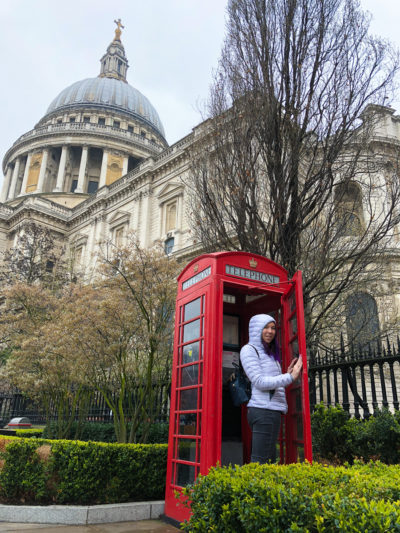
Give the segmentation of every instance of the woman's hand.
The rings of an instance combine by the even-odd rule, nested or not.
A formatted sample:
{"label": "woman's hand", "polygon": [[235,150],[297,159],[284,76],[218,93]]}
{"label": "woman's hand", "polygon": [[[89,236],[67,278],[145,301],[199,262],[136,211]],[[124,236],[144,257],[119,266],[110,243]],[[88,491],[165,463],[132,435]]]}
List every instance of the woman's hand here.
{"label": "woman's hand", "polygon": [[298,358],[293,360],[288,368],[288,373],[290,373],[294,381],[298,378],[301,372],[303,364],[302,362],[302,358],[301,353]]}

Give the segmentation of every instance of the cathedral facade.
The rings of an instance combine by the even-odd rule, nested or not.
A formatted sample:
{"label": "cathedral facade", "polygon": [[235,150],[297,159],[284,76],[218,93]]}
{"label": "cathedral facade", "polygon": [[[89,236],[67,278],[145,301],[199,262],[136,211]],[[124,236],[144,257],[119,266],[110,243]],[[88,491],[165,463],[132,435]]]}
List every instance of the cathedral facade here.
{"label": "cathedral facade", "polygon": [[144,248],[160,242],[168,252],[189,253],[193,243],[185,216],[184,189],[182,178],[187,171],[188,161],[186,150],[193,138],[194,132],[170,147],[165,139],[164,129],[157,112],[147,98],[127,82],[128,61],[121,40],[120,21],[114,37],[102,59],[99,76],[78,81],[65,89],[52,101],[46,112],[33,129],[16,140],[3,159],[4,180],[0,200],[0,250],[4,251],[16,244],[20,228],[28,221],[34,221],[51,229],[74,257],[76,264],[90,278],[96,267],[96,257],[99,243],[108,239],[121,244],[128,233],[133,231]]}
{"label": "cathedral facade", "polygon": [[[164,129],[157,112],[147,98],[127,82],[128,61],[121,40],[120,21],[114,38],[100,61],[99,77],[81,80],[64,89],[51,103],[46,112],[33,129],[17,139],[4,156],[3,163],[4,180],[0,198],[0,253],[16,245],[21,228],[28,222],[35,222],[54,231],[86,278],[90,280],[95,272],[100,243],[110,240],[120,245],[131,231],[135,233],[141,246],[148,247],[158,243],[163,245],[166,252],[189,258],[202,251],[191,232],[185,183],[189,170],[189,150],[206,128],[202,123],[185,137],[171,146],[166,143]],[[363,295],[369,306],[376,311],[376,324],[398,324],[400,304],[400,282],[399,237],[393,234],[393,245],[389,253],[381,291]],[[398,150],[400,139],[400,119],[390,107],[370,106],[378,118],[370,146],[377,156],[376,179],[385,180],[385,159]],[[359,213],[350,214],[362,219],[362,202],[360,198]]]}

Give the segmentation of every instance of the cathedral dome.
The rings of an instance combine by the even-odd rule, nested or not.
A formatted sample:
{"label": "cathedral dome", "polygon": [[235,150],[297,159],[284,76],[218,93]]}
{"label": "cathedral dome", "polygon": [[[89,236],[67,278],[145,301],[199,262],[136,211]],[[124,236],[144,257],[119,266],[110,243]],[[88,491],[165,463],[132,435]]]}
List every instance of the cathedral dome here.
{"label": "cathedral dome", "polygon": [[6,175],[5,185],[0,201],[17,201],[18,197],[30,194],[51,195],[52,201],[57,198],[63,204],[76,205],[88,195],[96,194],[98,189],[111,185],[134,169],[146,158],[156,156],[168,146],[163,127],[157,112],[147,98],[127,82],[128,61],[120,38],[122,25],[120,19],[114,21],[117,25],[114,38],[100,60],[100,72],[97,78],[90,77],[76,82],[61,91],[51,103],[45,114],[32,130],[20,136],[6,153],[3,162],[3,168]]}
{"label": "cathedral dome", "polygon": [[144,122],[154,128],[165,138],[164,129],[158,114],[148,99],[139,91],[121,79],[116,79],[112,77],[97,77],[95,78],[88,78],[74,83],[65,89],[53,100],[41,122],[45,120],[47,116],[55,112],[79,108],[95,107],[113,110]]}

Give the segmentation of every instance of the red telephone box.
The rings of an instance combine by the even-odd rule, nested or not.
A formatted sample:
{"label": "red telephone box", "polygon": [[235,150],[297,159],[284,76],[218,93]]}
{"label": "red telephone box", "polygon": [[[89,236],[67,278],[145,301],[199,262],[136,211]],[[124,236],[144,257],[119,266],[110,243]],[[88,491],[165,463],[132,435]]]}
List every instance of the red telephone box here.
{"label": "red telephone box", "polygon": [[248,324],[251,317],[259,313],[266,313],[276,318],[278,339],[282,355],[282,371],[285,371],[293,357],[302,354],[303,370],[301,377],[287,389],[288,413],[284,418],[279,443],[281,464],[305,460],[312,462],[311,434],[304,316],[301,272],[297,272],[290,281],[283,267],[263,257],[245,252],[222,252],[202,255],[191,261],[180,274],[178,281],[171,394],[168,462],[167,467],[165,516],[179,522],[189,518],[191,512],[175,495],[184,486],[194,481],[199,474],[207,474],[211,466],[248,463],[250,459],[251,432],[246,420],[246,406],[234,407],[230,399],[228,381],[239,358],[240,349],[248,340]]}

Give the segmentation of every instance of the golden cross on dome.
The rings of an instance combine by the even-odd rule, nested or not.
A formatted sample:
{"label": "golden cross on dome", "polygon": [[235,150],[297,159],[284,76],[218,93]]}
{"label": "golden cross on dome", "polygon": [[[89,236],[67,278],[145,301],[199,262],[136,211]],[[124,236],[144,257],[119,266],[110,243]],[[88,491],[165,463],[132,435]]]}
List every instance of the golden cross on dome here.
{"label": "golden cross on dome", "polygon": [[117,28],[115,31],[115,36],[114,40],[120,40],[121,33],[121,28],[125,29],[121,22],[121,19],[118,19],[113,21],[117,24]]}

